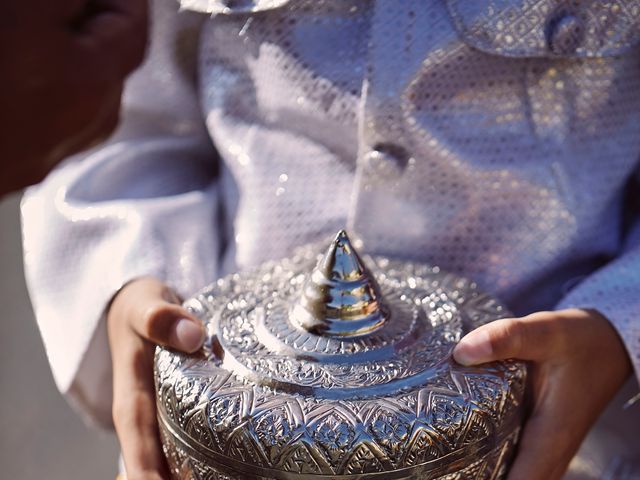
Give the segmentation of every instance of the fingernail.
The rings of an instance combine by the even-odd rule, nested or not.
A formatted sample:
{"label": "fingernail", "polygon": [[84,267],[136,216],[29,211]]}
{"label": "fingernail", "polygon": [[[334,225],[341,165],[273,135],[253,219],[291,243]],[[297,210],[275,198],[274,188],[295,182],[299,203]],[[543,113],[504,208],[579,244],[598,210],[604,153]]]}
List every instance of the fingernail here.
{"label": "fingernail", "polygon": [[453,354],[454,359],[459,363],[465,366],[470,366],[484,363],[491,358],[492,350],[489,336],[487,332],[483,330],[478,330],[470,333],[461,339],[454,349]]}
{"label": "fingernail", "polygon": [[203,344],[205,339],[205,332],[203,327],[199,324],[192,320],[184,318],[178,321],[175,328],[175,336],[178,342],[179,349],[189,353],[194,352],[200,348]]}

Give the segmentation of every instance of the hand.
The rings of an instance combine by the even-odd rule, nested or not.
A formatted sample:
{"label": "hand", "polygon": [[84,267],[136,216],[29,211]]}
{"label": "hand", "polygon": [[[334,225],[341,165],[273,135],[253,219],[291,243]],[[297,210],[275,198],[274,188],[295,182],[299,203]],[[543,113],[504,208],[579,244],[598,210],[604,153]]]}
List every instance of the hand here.
{"label": "hand", "polygon": [[0,196],[13,190],[38,182],[62,159],[107,137],[114,129],[118,121],[121,95],[125,78],[143,59],[147,38],[147,0],[9,0],[3,2],[0,25],[0,132]]}
{"label": "hand", "polygon": [[594,310],[569,309],[555,312],[539,312],[520,318],[498,320],[483,326],[465,336],[454,350],[454,359],[464,365],[475,365],[487,362],[513,358],[530,362],[529,375],[532,410],[522,433],[518,452],[507,480],[555,480],[561,478],[588,431],[631,372],[631,365],[623,344],[608,320]]}
{"label": "hand", "polygon": [[113,411],[114,423],[121,447],[127,473],[127,480],[159,480],[168,478],[168,471],[160,444],[156,413],[153,368],[155,343],[186,352],[195,352],[202,346],[205,336],[204,325],[179,305],[179,298],[167,286],[152,278],[141,278],[126,285],[114,298],[107,315],[108,331],[112,357],[114,390]]}

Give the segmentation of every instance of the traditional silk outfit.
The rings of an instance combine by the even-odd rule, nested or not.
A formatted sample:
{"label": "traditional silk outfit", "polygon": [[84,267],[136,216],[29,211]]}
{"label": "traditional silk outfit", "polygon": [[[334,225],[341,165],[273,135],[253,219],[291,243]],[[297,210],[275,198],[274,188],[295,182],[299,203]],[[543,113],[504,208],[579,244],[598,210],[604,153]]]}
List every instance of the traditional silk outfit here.
{"label": "traditional silk outfit", "polygon": [[[182,0],[183,13],[169,0],[155,5],[153,45],[146,66],[132,78],[126,95],[123,127],[109,145],[58,168],[43,184],[28,191],[23,204],[26,273],[35,308],[58,387],[99,422],[110,424],[111,374],[103,309],[120,286],[139,275],[155,275],[186,296],[223,274],[287,255],[293,247],[324,237],[346,226],[364,251],[431,263],[476,280],[484,289],[504,300],[516,314],[574,306],[594,308],[604,314],[618,331],[640,376],[640,210],[636,201],[640,176],[640,1],[496,0]],[[637,407],[628,411],[628,422],[640,423]]]}

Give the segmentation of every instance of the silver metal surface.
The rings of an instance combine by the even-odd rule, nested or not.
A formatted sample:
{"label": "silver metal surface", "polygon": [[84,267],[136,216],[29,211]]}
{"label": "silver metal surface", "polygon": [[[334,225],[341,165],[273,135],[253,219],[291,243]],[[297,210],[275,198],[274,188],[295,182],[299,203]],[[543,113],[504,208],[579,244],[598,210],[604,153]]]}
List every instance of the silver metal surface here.
{"label": "silver metal surface", "polygon": [[175,479],[434,479],[501,478],[505,472],[522,423],[525,367],[519,362],[500,362],[473,369],[459,366],[449,357],[454,344],[470,329],[509,314],[494,298],[478,291],[474,283],[432,267],[378,257],[359,257],[343,231],[339,233],[324,256],[317,257],[318,245],[303,248],[290,259],[268,263],[252,272],[225,277],[186,303],[207,325],[210,336],[201,356],[189,356],[159,348],[156,357],[156,380],[159,418],[165,451]]}
{"label": "silver metal surface", "polygon": [[380,289],[375,279],[366,268],[353,247],[344,231],[340,231],[322,260],[318,264],[304,286],[300,300],[293,305],[291,312],[292,322],[311,333],[323,336],[351,337],[371,333],[381,328],[389,315],[387,307],[381,303]]}

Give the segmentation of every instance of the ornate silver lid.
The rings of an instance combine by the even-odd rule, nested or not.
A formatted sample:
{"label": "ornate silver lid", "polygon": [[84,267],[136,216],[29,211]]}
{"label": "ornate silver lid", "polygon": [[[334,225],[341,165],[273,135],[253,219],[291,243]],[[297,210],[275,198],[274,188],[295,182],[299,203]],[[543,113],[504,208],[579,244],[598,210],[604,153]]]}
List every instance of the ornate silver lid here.
{"label": "ornate silver lid", "polygon": [[516,441],[521,420],[526,367],[514,361],[495,363],[476,368],[461,367],[450,358],[454,344],[468,331],[484,323],[509,314],[497,300],[479,291],[473,282],[428,266],[357,254],[344,231],[339,232],[326,254],[318,258],[316,247],[305,247],[291,258],[266,264],[252,272],[223,278],[185,304],[206,323],[210,336],[201,356],[189,356],[159,348],[156,357],[156,379],[159,421],[165,449],[174,478],[255,479],[496,478],[503,474]]}

